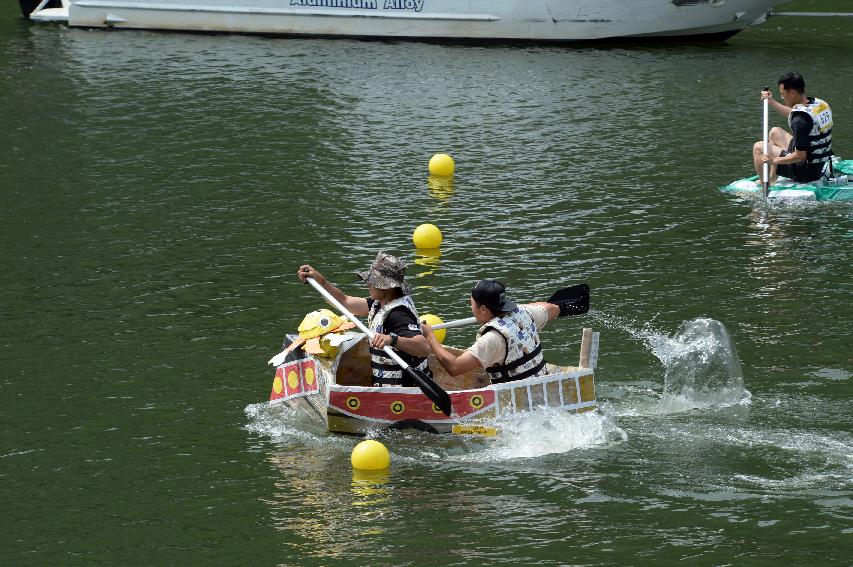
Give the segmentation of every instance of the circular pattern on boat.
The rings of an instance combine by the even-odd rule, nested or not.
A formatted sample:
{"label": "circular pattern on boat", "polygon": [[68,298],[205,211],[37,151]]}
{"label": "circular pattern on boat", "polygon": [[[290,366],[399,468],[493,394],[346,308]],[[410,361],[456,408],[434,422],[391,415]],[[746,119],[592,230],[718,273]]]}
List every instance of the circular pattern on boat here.
{"label": "circular pattern on boat", "polygon": [[299,385],[299,376],[295,370],[291,370],[288,374],[287,379],[288,385],[290,389],[296,389]]}

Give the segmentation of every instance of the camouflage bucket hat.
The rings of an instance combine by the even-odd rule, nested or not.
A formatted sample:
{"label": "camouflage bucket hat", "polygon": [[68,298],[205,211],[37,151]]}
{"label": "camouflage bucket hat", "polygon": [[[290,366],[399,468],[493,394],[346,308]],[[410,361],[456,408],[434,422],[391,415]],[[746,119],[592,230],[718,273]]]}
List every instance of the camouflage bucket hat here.
{"label": "camouflage bucket hat", "polygon": [[411,288],[404,280],[404,273],[406,268],[406,264],[398,258],[384,252],[379,252],[368,270],[361,272],[356,272],[357,276],[369,286],[378,289],[386,289],[401,288],[403,294],[408,296],[411,292]]}

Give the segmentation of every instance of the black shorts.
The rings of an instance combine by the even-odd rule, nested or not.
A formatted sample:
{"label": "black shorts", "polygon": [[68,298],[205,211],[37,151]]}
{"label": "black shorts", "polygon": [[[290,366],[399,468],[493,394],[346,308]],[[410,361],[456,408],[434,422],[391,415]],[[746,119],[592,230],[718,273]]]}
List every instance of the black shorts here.
{"label": "black shorts", "polygon": [[[817,180],[822,176],[823,164],[809,164],[805,162],[790,164],[781,164],[777,165],[777,174],[801,183],[805,183]],[[792,138],[787,151],[783,150],[780,155],[783,157],[790,154],[794,149],[794,142]]]}

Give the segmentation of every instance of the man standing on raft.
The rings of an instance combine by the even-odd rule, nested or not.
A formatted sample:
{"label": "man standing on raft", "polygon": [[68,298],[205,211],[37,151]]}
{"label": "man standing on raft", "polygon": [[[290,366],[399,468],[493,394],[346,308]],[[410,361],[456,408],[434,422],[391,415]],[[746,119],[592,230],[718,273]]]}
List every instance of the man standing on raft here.
{"label": "man standing on raft", "polygon": [[762,91],[761,98],[768,100],[770,105],[780,114],[787,118],[792,134],[779,127],[773,127],[769,134],[768,154],[763,153],[763,141],[755,142],[753,149],[754,166],[759,177],[759,182],[763,181],[763,163],[769,163],[769,180],[772,185],[776,180],[778,174],[802,183],[812,182],[821,178],[824,174],[824,168],[829,161],[831,170],[832,149],[831,145],[832,113],[828,104],[820,99],[805,96],[805,81],[798,72],[788,72],[778,79],[779,91],[784,104],[775,101],[769,91]]}
{"label": "man standing on raft", "polygon": [[422,322],[421,328],[435,357],[450,375],[456,376],[477,368],[484,368],[489,375],[493,384],[548,374],[541,348],[538,332],[547,322],[560,316],[561,307],[544,301],[520,306],[506,297],[505,285],[493,278],[479,281],[472,291],[470,299],[471,310],[477,322],[481,324],[475,343],[458,357],[439,344],[430,326]]}

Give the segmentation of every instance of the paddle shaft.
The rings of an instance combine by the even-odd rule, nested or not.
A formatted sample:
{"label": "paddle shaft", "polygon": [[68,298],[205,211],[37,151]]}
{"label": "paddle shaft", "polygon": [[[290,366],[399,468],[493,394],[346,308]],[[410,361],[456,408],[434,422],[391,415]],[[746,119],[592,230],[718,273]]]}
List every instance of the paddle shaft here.
{"label": "paddle shaft", "polygon": [[[768,130],[769,124],[769,99],[765,98],[763,101],[763,153],[768,156],[768,140],[769,134]],[[769,190],[769,164],[766,162],[763,163],[763,181],[762,185],[763,191],[763,197],[766,198]],[[769,87],[766,87],[762,90],[769,93]]]}
{"label": "paddle shaft", "polygon": [[456,328],[471,325],[477,323],[476,317],[470,317],[464,319],[456,320],[444,323],[437,324],[432,326],[432,330]]}
{"label": "paddle shaft", "polygon": [[[363,332],[372,340],[375,334],[349,311],[349,310],[317,282],[312,278],[309,277],[305,280],[313,287],[330,303],[338,309],[341,313],[345,315]],[[394,352],[390,346],[386,346],[382,348],[388,356],[404,369],[410,366],[400,357]]]}
{"label": "paddle shaft", "polygon": [[[581,284],[560,290],[553,295],[551,299],[560,294],[567,294],[575,296],[568,300],[573,303],[583,303],[588,302],[588,297],[589,293],[588,288],[585,284]],[[432,330],[456,328],[474,324],[478,322],[474,316],[469,318],[461,319],[435,325],[432,326]],[[586,311],[588,306],[579,308],[579,314]],[[565,316],[561,314],[560,317]]]}
{"label": "paddle shaft", "polygon": [[[421,389],[446,415],[450,415],[452,409],[451,402],[448,394],[426,375],[411,367],[389,346],[384,346],[383,351],[402,368],[403,372],[408,374],[418,385]],[[339,312],[347,316],[361,331],[367,335],[368,339],[372,340],[375,334],[330,293],[312,278],[308,277],[305,281],[313,287],[331,304],[337,308]]]}

